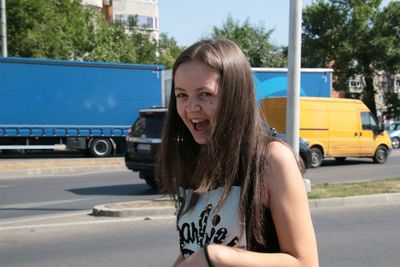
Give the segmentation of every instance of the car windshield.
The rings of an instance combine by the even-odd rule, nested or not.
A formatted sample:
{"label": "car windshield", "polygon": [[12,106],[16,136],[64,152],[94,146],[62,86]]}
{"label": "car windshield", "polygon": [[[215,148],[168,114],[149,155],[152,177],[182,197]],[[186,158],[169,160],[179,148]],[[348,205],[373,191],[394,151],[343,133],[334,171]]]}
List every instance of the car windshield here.
{"label": "car windshield", "polygon": [[400,130],[400,123],[393,123],[386,125],[385,129],[391,131],[396,130]]}
{"label": "car windshield", "polygon": [[137,119],[132,128],[132,135],[135,136],[140,136],[145,135],[148,137],[161,137],[162,129],[165,116],[165,112],[143,112],[145,113],[140,113],[140,117]]}

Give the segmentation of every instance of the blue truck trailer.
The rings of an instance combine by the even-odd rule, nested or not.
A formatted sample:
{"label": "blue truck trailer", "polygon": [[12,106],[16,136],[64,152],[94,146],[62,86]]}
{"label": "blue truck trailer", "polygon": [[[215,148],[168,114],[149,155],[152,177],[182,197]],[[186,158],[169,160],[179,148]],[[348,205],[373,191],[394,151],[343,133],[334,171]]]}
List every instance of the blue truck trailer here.
{"label": "blue truck trailer", "polygon": [[[257,100],[260,102],[263,98],[274,97],[287,96],[287,90],[288,70],[285,68],[252,68],[253,74],[253,78],[255,83]],[[300,79],[300,96],[319,97],[330,97],[332,88],[332,76],[333,70],[326,68],[301,68]]]}
{"label": "blue truck trailer", "polygon": [[140,109],[165,105],[165,97],[163,83],[163,65],[99,63],[88,62],[15,58],[0,58],[0,151],[11,150],[23,150],[44,149],[61,150],[70,149],[86,151],[97,157],[103,157],[125,150],[126,145],[125,138],[132,123],[138,115]]}
{"label": "blue truck trailer", "polygon": [[[260,104],[262,99],[268,97],[272,97],[287,96],[287,92],[288,68],[252,68],[253,78],[256,90],[256,95],[257,99]],[[330,97],[332,88],[332,77],[333,69],[325,68],[302,68],[301,73],[300,96],[319,97]],[[172,70],[165,70],[165,81],[166,95],[169,96],[172,82]],[[168,98],[166,102],[168,105]]]}

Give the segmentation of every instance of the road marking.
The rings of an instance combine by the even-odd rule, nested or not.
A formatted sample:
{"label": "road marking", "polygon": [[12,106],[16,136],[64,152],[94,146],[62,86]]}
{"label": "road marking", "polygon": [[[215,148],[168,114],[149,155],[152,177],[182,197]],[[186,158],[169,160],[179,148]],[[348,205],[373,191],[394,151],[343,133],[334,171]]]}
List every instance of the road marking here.
{"label": "road marking", "polygon": [[79,211],[73,211],[63,212],[55,214],[35,215],[26,216],[15,218],[4,219],[0,219],[0,226],[5,225],[16,224],[20,224],[28,222],[33,222],[42,220],[61,219],[67,218],[69,217],[82,215],[86,215],[90,214],[93,210],[81,210]]}
{"label": "road marking", "polygon": [[90,200],[97,199],[94,197],[89,197],[91,198],[86,198],[70,199],[53,201],[33,202],[26,203],[12,204],[4,205],[0,205],[0,209],[15,209],[32,208],[44,206],[49,206],[58,204],[62,204],[76,202]]}
{"label": "road marking", "polygon": [[90,170],[86,167],[64,167],[66,168],[45,169],[47,168],[37,169],[28,169],[4,170],[0,170],[0,180],[26,179],[50,178],[60,178],[73,176],[77,176],[77,175],[81,176],[112,173],[121,172],[133,173],[131,170],[125,169],[121,169],[110,167],[107,169],[102,168],[90,169]]}
{"label": "road marking", "polygon": [[100,221],[83,221],[79,222],[59,223],[37,224],[28,225],[12,226],[6,226],[0,227],[0,231],[15,230],[31,229],[58,227],[78,226],[87,225],[102,224],[130,222],[138,221],[142,221],[147,219],[156,220],[174,219],[177,217],[174,215],[166,215],[162,216],[153,216],[139,217],[121,218],[117,218],[113,217],[111,220],[109,217]]}
{"label": "road marking", "polygon": [[1,187],[0,185],[0,189],[8,188],[12,187],[15,187],[15,185],[2,185]]}

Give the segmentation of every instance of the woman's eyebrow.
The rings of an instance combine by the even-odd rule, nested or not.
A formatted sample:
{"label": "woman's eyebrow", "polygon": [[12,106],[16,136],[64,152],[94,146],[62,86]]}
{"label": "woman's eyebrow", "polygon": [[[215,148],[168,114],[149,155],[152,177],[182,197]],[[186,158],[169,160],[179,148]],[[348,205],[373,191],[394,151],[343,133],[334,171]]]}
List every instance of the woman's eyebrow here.
{"label": "woman's eyebrow", "polygon": [[[197,88],[196,87],[195,91],[210,90],[211,90],[213,89],[207,86],[202,86]],[[175,87],[174,90],[177,91],[187,91],[183,88],[179,87]]]}
{"label": "woman's eyebrow", "polygon": [[179,87],[175,87],[174,90],[177,91],[187,91],[184,89]]}

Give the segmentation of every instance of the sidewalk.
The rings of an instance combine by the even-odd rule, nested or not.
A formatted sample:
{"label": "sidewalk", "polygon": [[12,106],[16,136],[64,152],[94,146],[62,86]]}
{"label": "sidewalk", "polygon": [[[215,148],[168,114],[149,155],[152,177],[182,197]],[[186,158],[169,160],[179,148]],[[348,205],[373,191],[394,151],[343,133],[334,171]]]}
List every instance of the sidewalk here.
{"label": "sidewalk", "polygon": [[[30,176],[54,175],[90,172],[101,172],[121,170],[126,170],[125,164],[123,158],[87,158],[67,159],[64,158],[60,159],[28,159],[26,160],[0,159],[0,178],[8,178]],[[97,216],[124,217],[141,217],[145,218],[159,216],[174,215],[175,211],[174,205],[170,199],[166,197],[147,201],[137,201],[118,203],[112,203],[94,206],[92,215]],[[400,204],[400,193],[382,194],[324,199],[312,199],[308,201],[311,209],[358,207],[367,206],[372,206],[396,204]]]}

